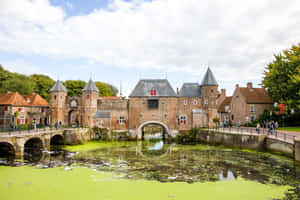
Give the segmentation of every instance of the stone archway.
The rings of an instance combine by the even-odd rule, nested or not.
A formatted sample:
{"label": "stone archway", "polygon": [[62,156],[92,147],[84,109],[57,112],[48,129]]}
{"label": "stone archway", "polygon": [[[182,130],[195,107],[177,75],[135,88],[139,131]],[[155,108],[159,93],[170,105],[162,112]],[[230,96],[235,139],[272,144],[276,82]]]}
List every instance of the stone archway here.
{"label": "stone archway", "polygon": [[24,145],[24,159],[33,162],[38,162],[42,157],[42,152],[44,148],[44,144],[43,140],[39,137],[32,137],[27,140]]}
{"label": "stone archway", "polygon": [[53,145],[64,145],[64,139],[63,135],[59,134],[56,134],[52,136],[50,140],[50,146]]}
{"label": "stone archway", "polygon": [[15,150],[14,146],[11,143],[7,142],[0,142],[0,157],[5,157],[14,156],[15,154]]}
{"label": "stone archway", "polygon": [[169,129],[167,125],[159,121],[147,121],[143,123],[139,126],[137,133],[137,135],[138,139],[142,139],[143,129],[145,126],[153,124],[154,125],[159,125],[163,128],[163,132],[165,132],[162,134],[169,136]]}

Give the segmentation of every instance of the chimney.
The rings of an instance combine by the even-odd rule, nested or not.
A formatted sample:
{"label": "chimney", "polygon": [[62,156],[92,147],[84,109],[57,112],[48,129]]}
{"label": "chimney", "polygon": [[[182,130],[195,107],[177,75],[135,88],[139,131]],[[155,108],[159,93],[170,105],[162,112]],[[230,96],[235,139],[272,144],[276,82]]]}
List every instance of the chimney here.
{"label": "chimney", "polygon": [[236,88],[239,88],[239,84],[236,84]]}
{"label": "chimney", "polygon": [[248,82],[247,84],[247,88],[250,89],[254,88],[252,86],[252,82]]}
{"label": "chimney", "polygon": [[175,91],[177,91],[177,95],[179,95],[179,88],[177,86],[177,90]]}
{"label": "chimney", "polygon": [[221,89],[221,96],[226,96],[226,89]]}

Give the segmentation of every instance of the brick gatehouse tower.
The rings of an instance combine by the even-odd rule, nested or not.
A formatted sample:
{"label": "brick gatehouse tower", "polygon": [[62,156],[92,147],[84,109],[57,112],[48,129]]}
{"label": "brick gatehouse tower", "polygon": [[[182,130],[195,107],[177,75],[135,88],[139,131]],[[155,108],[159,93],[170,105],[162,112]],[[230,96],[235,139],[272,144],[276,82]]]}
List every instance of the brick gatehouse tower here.
{"label": "brick gatehouse tower", "polygon": [[126,131],[131,135],[141,136],[144,126],[151,124],[160,125],[168,135],[176,134],[179,130],[189,130],[192,128],[214,126],[213,118],[217,117],[217,101],[220,95],[218,88],[218,84],[210,68],[208,68],[201,83],[184,83],[179,91],[175,92],[167,79],[143,79],[139,81],[127,99],[119,97],[98,97],[99,91],[91,79],[82,91],[82,97],[73,97],[67,96],[67,90],[61,81],[57,81],[50,91],[51,120],[51,124],[58,123],[69,126],[77,124],[84,126],[94,126],[106,128],[116,131]]}

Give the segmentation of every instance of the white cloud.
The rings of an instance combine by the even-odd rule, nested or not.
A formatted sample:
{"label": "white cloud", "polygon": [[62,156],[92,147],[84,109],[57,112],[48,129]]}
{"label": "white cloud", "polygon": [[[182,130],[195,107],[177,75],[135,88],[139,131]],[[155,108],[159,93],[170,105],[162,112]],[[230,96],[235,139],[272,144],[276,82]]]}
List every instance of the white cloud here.
{"label": "white cloud", "polygon": [[225,81],[232,80],[251,80],[261,78],[264,66],[271,61],[274,53],[278,53],[283,49],[289,48],[293,44],[300,42],[300,17],[299,13],[300,1],[296,0],[283,1],[279,0],[254,0],[250,1],[230,0],[214,0],[210,1],[198,0],[154,0],[150,2],[139,0],[128,2],[121,0],[112,0],[106,9],[97,9],[87,15],[67,17],[61,8],[52,6],[47,0],[11,0],[4,2],[0,2],[0,50],[4,51],[60,57],[78,57],[85,58],[92,62],[100,62],[105,64],[128,68],[157,69],[167,71],[183,71],[195,74],[203,74],[204,69],[209,61],[217,78]]}

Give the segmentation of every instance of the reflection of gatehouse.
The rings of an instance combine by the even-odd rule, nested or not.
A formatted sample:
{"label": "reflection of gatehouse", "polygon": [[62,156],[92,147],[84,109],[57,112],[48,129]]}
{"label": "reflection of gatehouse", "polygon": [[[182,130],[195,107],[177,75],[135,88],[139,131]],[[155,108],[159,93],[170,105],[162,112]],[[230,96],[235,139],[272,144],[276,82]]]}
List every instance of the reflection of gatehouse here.
{"label": "reflection of gatehouse", "polygon": [[208,69],[201,84],[197,83],[184,83],[180,90],[174,91],[167,79],[144,79],[139,81],[127,99],[120,97],[99,97],[99,91],[91,79],[82,91],[82,96],[78,97],[71,97],[67,96],[67,90],[60,81],[57,81],[50,91],[51,119],[51,125],[56,123],[69,126],[85,126],[106,128],[115,132],[122,132],[126,131],[130,136],[135,137],[142,138],[143,134],[143,128],[149,124],[155,124],[161,126],[163,130],[163,136],[175,136],[181,130],[190,130],[191,128],[213,126],[214,124],[212,119],[217,116],[217,101],[220,96],[218,89],[218,85],[210,69]]}

